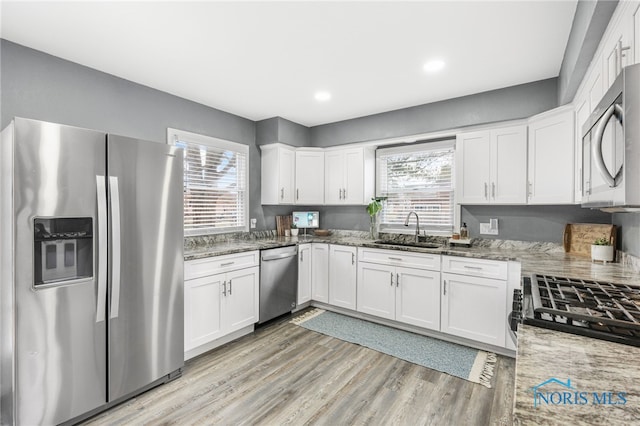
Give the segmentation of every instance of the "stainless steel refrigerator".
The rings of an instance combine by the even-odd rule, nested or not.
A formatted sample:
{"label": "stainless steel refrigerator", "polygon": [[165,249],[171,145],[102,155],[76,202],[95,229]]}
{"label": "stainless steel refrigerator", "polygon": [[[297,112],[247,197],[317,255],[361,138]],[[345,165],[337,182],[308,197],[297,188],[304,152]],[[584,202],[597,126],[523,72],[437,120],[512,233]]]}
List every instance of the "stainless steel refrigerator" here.
{"label": "stainless steel refrigerator", "polygon": [[179,375],[183,364],[183,151],[173,146],[45,122],[16,118],[2,133],[0,149],[0,309],[1,343],[0,380],[2,392],[1,424],[57,424],[73,419],[77,420]]}

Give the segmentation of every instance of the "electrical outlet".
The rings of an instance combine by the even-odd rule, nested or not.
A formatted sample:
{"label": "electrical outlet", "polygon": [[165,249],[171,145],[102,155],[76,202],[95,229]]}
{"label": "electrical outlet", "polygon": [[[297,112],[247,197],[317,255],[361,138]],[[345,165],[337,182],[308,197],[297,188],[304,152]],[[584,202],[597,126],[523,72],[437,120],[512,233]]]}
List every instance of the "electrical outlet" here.
{"label": "electrical outlet", "polygon": [[496,223],[495,229],[491,229],[491,223],[480,223],[480,234],[491,235],[498,235],[498,228]]}
{"label": "electrical outlet", "polygon": [[255,229],[257,225],[257,219],[255,218],[251,218],[250,221],[250,227],[251,229]]}

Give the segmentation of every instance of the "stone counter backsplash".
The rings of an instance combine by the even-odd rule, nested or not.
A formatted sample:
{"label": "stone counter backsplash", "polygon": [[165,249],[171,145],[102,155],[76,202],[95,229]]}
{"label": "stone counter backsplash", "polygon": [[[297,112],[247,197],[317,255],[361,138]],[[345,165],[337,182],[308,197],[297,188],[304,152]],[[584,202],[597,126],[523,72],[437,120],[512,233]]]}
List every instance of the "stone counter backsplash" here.
{"label": "stone counter backsplash", "polygon": [[268,231],[244,232],[239,232],[193,236],[185,236],[184,241],[184,251],[190,251],[210,246],[214,244],[236,241],[246,241],[262,239],[276,238],[276,230],[266,230]]}
{"label": "stone counter backsplash", "polygon": [[637,272],[640,272],[640,258],[634,256],[624,252],[620,251],[617,252],[618,262],[619,262],[626,267],[630,268]]}
{"label": "stone counter backsplash", "polygon": [[[195,236],[187,236],[184,240],[184,251],[190,251],[220,243],[226,243],[236,241],[249,241],[265,239],[272,239],[277,237],[275,229],[266,231],[240,232]],[[497,250],[509,250],[518,251],[529,250],[544,253],[564,252],[561,244],[546,242],[532,242],[507,240],[471,238],[471,246],[475,248],[483,248]],[[335,237],[348,238],[357,238],[366,239],[370,238],[369,232],[363,231],[330,229],[331,235]],[[410,234],[381,233],[377,239],[381,240],[401,242],[413,242],[416,235]],[[421,237],[421,241],[437,244],[445,247],[449,245],[449,237],[441,236],[427,236]],[[313,235],[313,230],[308,230],[308,235]]]}

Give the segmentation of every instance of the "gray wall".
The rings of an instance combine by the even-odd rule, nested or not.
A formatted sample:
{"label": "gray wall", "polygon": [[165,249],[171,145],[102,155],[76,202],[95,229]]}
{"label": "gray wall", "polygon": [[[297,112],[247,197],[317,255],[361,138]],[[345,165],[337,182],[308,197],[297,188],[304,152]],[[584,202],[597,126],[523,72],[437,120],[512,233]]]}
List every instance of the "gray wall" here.
{"label": "gray wall", "polygon": [[562,105],[572,101],[588,69],[590,63],[614,11],[618,4],[618,0],[611,0],[601,1],[579,1],[577,5],[558,80],[558,103]]}
{"label": "gray wall", "polygon": [[620,233],[619,231],[620,240],[619,245],[623,251],[638,257],[640,257],[640,213],[617,213],[613,215],[613,223],[620,227]]}
{"label": "gray wall", "polygon": [[[566,205],[562,206],[463,206],[461,210],[462,223],[466,221],[471,237],[493,238],[504,240],[537,241],[543,241],[561,243],[565,224],[570,223],[603,223],[610,224],[612,219],[610,214],[594,210],[585,209],[575,205]],[[499,218],[499,236],[479,235],[479,223],[488,223],[490,218]]]}
{"label": "gray wall", "polygon": [[383,139],[457,128],[474,125],[529,117],[557,106],[557,78],[545,80],[437,102],[334,123],[311,127],[311,146],[324,147],[349,143]]}
{"label": "gray wall", "polygon": [[250,145],[250,216],[258,219],[258,228],[262,230],[265,222],[260,201],[260,154],[255,143],[255,125],[253,121],[199,104],[31,49],[1,39],[0,49],[1,127],[5,127],[14,116],[18,116],[101,130],[117,134],[166,143],[167,126]]}
{"label": "gray wall", "polygon": [[[243,143],[250,146],[250,216],[258,219],[258,229],[275,229],[275,215],[288,214],[294,210],[308,208],[320,211],[322,228],[368,230],[369,219],[363,206],[329,207],[260,206],[260,154],[256,144],[256,131],[266,132],[262,142],[275,137],[277,141],[297,146],[313,145],[324,146],[467,126],[488,121],[499,121],[528,116],[555,106],[556,80],[548,80],[407,109],[318,127],[311,129],[278,117],[256,123],[246,119],[190,101],[2,40],[0,46],[1,123],[4,128],[15,115],[96,129],[165,143],[167,126]],[[484,219],[485,214],[500,218],[503,229],[499,238],[546,241],[557,241],[561,224],[568,222],[608,221],[603,217],[592,219],[591,211],[577,208],[573,210],[523,206],[483,209],[476,206],[463,209],[463,217],[474,231],[474,223]],[[636,220],[631,222],[637,231],[640,226]],[[541,227],[550,231],[540,231]]]}
{"label": "gray wall", "polygon": [[259,145],[274,143],[278,142],[297,147],[305,147],[310,146],[310,129],[304,126],[280,117],[276,117],[256,122],[256,144]]}

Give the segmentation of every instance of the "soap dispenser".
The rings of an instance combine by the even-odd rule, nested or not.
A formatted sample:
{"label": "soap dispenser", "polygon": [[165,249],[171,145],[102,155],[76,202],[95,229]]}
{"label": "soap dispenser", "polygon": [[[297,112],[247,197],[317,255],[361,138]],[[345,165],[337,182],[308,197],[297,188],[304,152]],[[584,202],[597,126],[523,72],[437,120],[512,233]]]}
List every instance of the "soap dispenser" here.
{"label": "soap dispenser", "polygon": [[462,227],[460,229],[460,238],[464,240],[469,238],[468,231],[466,223],[463,223]]}

